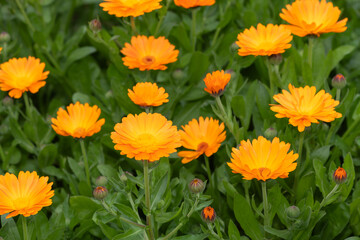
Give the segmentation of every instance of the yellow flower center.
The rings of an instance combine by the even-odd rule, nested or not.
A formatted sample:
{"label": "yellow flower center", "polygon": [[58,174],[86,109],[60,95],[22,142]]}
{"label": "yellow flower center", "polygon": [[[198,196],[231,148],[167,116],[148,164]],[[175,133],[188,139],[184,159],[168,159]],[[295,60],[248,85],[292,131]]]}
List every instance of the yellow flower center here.
{"label": "yellow flower center", "polygon": [[81,136],[85,134],[86,130],[86,129],[82,127],[79,127],[75,129],[73,134],[76,136]]}
{"label": "yellow flower center", "polygon": [[155,62],[155,58],[152,56],[146,56],[142,58],[142,62],[147,65],[150,65],[154,63]]}
{"label": "yellow flower center", "polygon": [[202,142],[198,145],[197,150],[197,152],[205,152],[208,147],[208,144],[206,142]]}
{"label": "yellow flower center", "polygon": [[259,172],[262,177],[267,178],[270,176],[271,172],[271,170],[267,168],[259,168]]}
{"label": "yellow flower center", "polygon": [[27,197],[20,197],[18,198],[13,201],[14,209],[16,209],[17,210],[26,208],[28,206],[28,202],[29,202]]}
{"label": "yellow flower center", "polygon": [[136,141],[139,147],[146,147],[144,148],[152,146],[156,141],[156,138],[151,134],[145,133],[140,135],[139,135]]}

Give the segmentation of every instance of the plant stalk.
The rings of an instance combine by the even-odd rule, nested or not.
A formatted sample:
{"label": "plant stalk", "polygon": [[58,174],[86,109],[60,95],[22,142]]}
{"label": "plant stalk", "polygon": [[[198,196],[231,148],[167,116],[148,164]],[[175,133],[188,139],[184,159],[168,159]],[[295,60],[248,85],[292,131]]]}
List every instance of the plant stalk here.
{"label": "plant stalk", "polygon": [[297,185],[299,180],[301,169],[301,162],[302,152],[304,140],[305,135],[305,131],[304,131],[302,132],[301,132],[299,140],[298,155],[299,155],[298,159],[297,164],[295,175],[294,188],[295,193],[296,191]]}
{"label": "plant stalk", "polygon": [[210,183],[212,195],[214,195],[214,186],[213,182],[211,178],[211,171],[208,157],[207,157],[204,152],[204,155],[206,167],[208,178],[208,179]]}
{"label": "plant stalk", "polygon": [[21,4],[19,0],[15,0],[15,1],[17,5],[20,10],[20,11],[23,16],[25,20],[25,22],[33,33],[35,31],[35,29],[32,24],[27,15],[22,4]]}
{"label": "plant stalk", "polygon": [[146,219],[147,226],[149,227],[149,236],[150,240],[154,240],[154,236],[152,227],[151,214],[150,194],[149,172],[149,164],[148,160],[144,160],[143,162],[144,172],[144,178],[145,202],[147,210]]}
{"label": "plant stalk", "polygon": [[336,92],[336,100],[339,101],[340,101],[341,93],[341,89],[337,89]]}
{"label": "plant stalk", "polygon": [[158,32],[159,32],[161,25],[167,13],[169,7],[172,1],[173,0],[167,0],[167,3],[165,7],[165,12],[161,15],[157,25],[156,28],[154,35],[156,37]]}
{"label": "plant stalk", "polygon": [[82,139],[80,139],[80,144],[83,157],[84,163],[85,171],[87,182],[87,183],[91,188],[90,174],[88,160],[85,148],[84,140]]}
{"label": "plant stalk", "polygon": [[196,33],[196,17],[198,9],[192,9],[192,21],[191,34],[193,49],[194,52],[196,48],[196,36],[197,38]]}
{"label": "plant stalk", "polygon": [[[266,181],[264,181],[260,184],[262,184],[262,192],[263,198],[264,214],[264,227],[270,227],[269,209],[269,207],[267,195],[266,185]],[[264,231],[265,235],[266,238],[266,231]]]}
{"label": "plant stalk", "polygon": [[138,35],[138,34],[135,23],[135,19],[132,15],[130,18],[132,31],[133,33],[133,35]]}
{"label": "plant stalk", "polygon": [[324,198],[320,204],[320,209],[323,207],[327,200],[331,198],[336,192],[339,187],[339,184],[336,184],[335,186],[329,194]]}
{"label": "plant stalk", "polygon": [[101,202],[103,206],[108,212],[114,216],[118,217],[119,219],[120,220],[135,226],[142,228],[146,228],[146,226],[142,224],[134,222],[126,218],[119,216],[118,215],[115,211],[108,206],[104,200],[101,201]]}
{"label": "plant stalk", "polygon": [[312,69],[313,52],[314,42],[315,39],[313,39],[315,38],[311,36],[307,39],[309,39],[308,46],[308,63],[311,69]]}
{"label": "plant stalk", "polygon": [[25,240],[29,240],[28,232],[27,223],[26,217],[24,217],[23,215],[21,216],[22,220],[23,235],[23,239]]}

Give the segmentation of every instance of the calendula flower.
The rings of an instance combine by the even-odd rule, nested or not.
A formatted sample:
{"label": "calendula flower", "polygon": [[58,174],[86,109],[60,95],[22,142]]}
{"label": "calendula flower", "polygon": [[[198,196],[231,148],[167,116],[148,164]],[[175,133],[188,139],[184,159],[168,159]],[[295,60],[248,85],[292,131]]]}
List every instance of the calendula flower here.
{"label": "calendula flower", "polygon": [[26,172],[20,171],[18,178],[13,174],[7,173],[4,175],[0,175],[0,215],[4,214],[9,213],[6,218],[14,217],[20,214],[26,217],[37,214],[43,207],[49,206],[53,203],[51,199],[54,195],[54,190],[51,189],[53,183],[48,183],[48,177],[39,177],[35,171],[30,173],[29,171]]}
{"label": "calendula flower", "polygon": [[296,161],[298,157],[298,154],[293,154],[292,150],[289,154],[288,152],[290,148],[290,144],[284,142],[280,142],[279,138],[275,137],[271,142],[263,137],[261,135],[258,139],[254,139],[251,144],[250,140],[245,141],[241,141],[239,148],[233,148],[231,155],[231,163],[227,163],[232,170],[233,173],[241,173],[246,180],[250,180],[254,178],[264,181],[270,179],[283,178],[287,178],[289,173],[295,169],[297,165]]}
{"label": "calendula flower", "polygon": [[341,168],[343,167],[338,167],[338,169],[334,172],[333,177],[334,181],[338,184],[340,184],[346,181],[347,177],[347,173],[346,173],[345,169]]}
{"label": "calendula flower", "polygon": [[144,14],[145,13],[150,12],[157,9],[159,9],[163,6],[159,3],[163,0],[104,0],[103,2],[99,4],[103,9],[103,10],[108,12],[110,15],[114,15],[117,17],[126,17],[131,16],[136,17]]}
{"label": "calendula flower", "polygon": [[302,37],[308,35],[313,35],[320,36],[320,34],[331,32],[343,32],[347,29],[346,24],[348,19],[346,18],[338,22],[341,12],[338,7],[334,7],[332,2],[326,2],[326,0],[297,0],[291,4],[286,5],[286,9],[282,9],[282,13],[280,13],[280,17],[291,25],[286,25],[287,29],[291,30],[292,34]]}
{"label": "calendula flower", "polygon": [[138,105],[142,107],[159,106],[169,101],[167,98],[168,98],[168,94],[164,92],[166,90],[162,87],[159,88],[156,83],[144,82],[142,83],[137,83],[133,88],[133,90],[129,89],[128,90],[128,95],[133,102]]}
{"label": "calendula flower", "polygon": [[188,163],[195,159],[204,154],[208,157],[212,155],[217,152],[221,144],[226,138],[226,133],[224,130],[224,125],[222,122],[219,126],[219,121],[212,118],[206,118],[200,117],[198,122],[196,119],[191,120],[187,125],[181,127],[184,129],[179,131],[181,138],[183,146],[188,149],[195,150],[193,151],[182,151],[177,154],[181,157],[183,157],[182,162],[183,164]]}
{"label": "calendula flower", "polygon": [[32,93],[36,93],[42,87],[46,84],[45,80],[50,72],[48,71],[44,72],[45,64],[40,62],[40,60],[30,56],[27,58],[13,58],[6,62],[0,65],[0,89],[3,91],[9,91],[9,96],[15,98],[20,98],[25,91],[29,91]]}
{"label": "calendula flower", "polygon": [[2,50],[2,47],[0,47],[0,54]]}
{"label": "calendula flower", "polygon": [[225,88],[230,80],[232,74],[226,73],[222,70],[223,71],[216,71],[211,73],[208,73],[204,79],[204,80],[206,87],[204,90],[209,93],[213,96],[218,96],[222,94]]}
{"label": "calendula flower", "polygon": [[122,122],[115,125],[115,132],[111,132],[111,138],[115,145],[115,149],[120,151],[120,155],[127,155],[128,158],[134,158],[137,160],[147,160],[151,162],[159,160],[162,157],[168,157],[171,153],[176,152],[176,148],[181,147],[181,138],[177,130],[177,127],[172,125],[172,122],[167,120],[165,117],[157,113],[146,113],[144,112],[138,115],[134,115],[130,114],[122,119]]}
{"label": "calendula flower", "polygon": [[215,0],[174,0],[174,3],[178,6],[185,8],[189,8],[201,6],[210,6],[214,4],[215,4]]}
{"label": "calendula flower", "polygon": [[165,37],[154,38],[153,36],[148,37],[138,35],[140,36],[133,36],[131,39],[131,44],[125,42],[125,47],[120,51],[126,56],[122,58],[124,65],[131,69],[138,68],[142,71],[147,70],[164,70],[168,67],[164,65],[166,64],[177,61],[177,57],[179,53],[179,50],[174,50],[175,46],[171,44]]}
{"label": "calendula flower", "polygon": [[91,136],[101,130],[101,126],[105,123],[105,119],[98,119],[102,111],[95,105],[90,107],[88,103],[82,104],[76,101],[75,105],[71,104],[67,107],[67,111],[60,107],[57,113],[57,118],[52,118],[52,127],[56,132],[58,134],[64,136],[71,136],[74,138],[83,138]]}
{"label": "calendula flower", "polygon": [[309,127],[313,123],[319,123],[318,120],[326,122],[330,122],[338,118],[342,117],[342,114],[335,111],[335,107],[339,104],[339,101],[335,101],[330,94],[322,90],[316,93],[316,87],[312,86],[312,87],[307,86],[298,88],[294,88],[290,83],[288,87],[290,92],[284,90],[280,93],[273,96],[274,100],[279,103],[279,105],[271,104],[271,110],[278,113],[275,116],[278,118],[289,118],[289,123],[294,126],[297,127],[299,132],[304,132],[305,127]]}
{"label": "calendula flower", "polygon": [[269,24],[265,27],[265,26],[259,23],[256,28],[252,27],[239,34],[237,38],[239,40],[235,43],[240,47],[238,50],[238,54],[241,56],[253,55],[256,56],[260,55],[263,56],[270,56],[276,54],[284,53],[286,49],[291,47],[290,41],[291,42],[293,38],[290,31],[281,25],[277,25]]}
{"label": "calendula flower", "polygon": [[212,223],[214,222],[216,217],[216,213],[214,209],[210,206],[206,207],[202,210],[201,215],[203,221],[207,223]]}

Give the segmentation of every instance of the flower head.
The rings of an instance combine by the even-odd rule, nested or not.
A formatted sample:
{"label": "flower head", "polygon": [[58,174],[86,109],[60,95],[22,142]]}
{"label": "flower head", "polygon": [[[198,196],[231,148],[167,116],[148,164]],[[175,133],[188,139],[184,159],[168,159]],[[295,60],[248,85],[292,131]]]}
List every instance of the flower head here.
{"label": "flower head", "polygon": [[214,222],[216,217],[216,213],[214,209],[210,206],[206,207],[202,210],[201,215],[203,221],[207,223],[212,223]]}
{"label": "flower head", "polygon": [[332,2],[326,2],[326,0],[297,0],[291,4],[286,5],[286,9],[282,9],[282,13],[280,13],[280,17],[291,25],[286,25],[286,28],[290,30],[293,34],[298,36],[303,37],[307,35],[315,35],[320,36],[320,34],[331,32],[343,32],[347,29],[346,24],[348,19],[346,18],[338,22],[341,12],[338,7],[334,7]]}
{"label": "flower head", "polygon": [[239,40],[235,43],[240,47],[237,53],[241,56],[253,55],[256,56],[260,55],[263,56],[270,56],[276,54],[284,53],[286,49],[291,47],[290,41],[291,42],[293,38],[291,34],[290,30],[286,29],[283,25],[277,25],[269,24],[265,26],[259,23],[256,28],[252,27],[239,34],[237,38]]}
{"label": "flower head", "polygon": [[83,138],[91,136],[101,130],[101,126],[105,123],[105,119],[98,119],[102,111],[95,105],[90,107],[88,103],[82,104],[76,101],[75,105],[71,103],[67,108],[67,112],[62,108],[59,109],[57,113],[57,118],[52,118],[52,127],[56,132],[58,134],[64,136],[71,136],[75,138]]}
{"label": "flower head", "polygon": [[341,89],[345,87],[346,85],[346,79],[343,74],[338,74],[334,76],[332,80],[332,85],[334,88]]}
{"label": "flower head", "polygon": [[339,101],[335,101],[330,94],[322,90],[316,93],[316,89],[314,86],[310,87],[308,86],[296,88],[289,84],[289,88],[290,94],[288,91],[284,90],[280,93],[273,96],[273,97],[280,105],[271,104],[271,110],[278,113],[275,116],[278,118],[289,118],[289,123],[294,126],[298,128],[299,132],[304,132],[305,127],[309,127],[312,123],[319,123],[318,120],[326,122],[330,122],[338,118],[342,117],[342,114],[335,111],[335,107],[339,104]]}
{"label": "flower head", "polygon": [[140,83],[137,83],[133,88],[133,90],[129,89],[128,90],[128,95],[133,102],[138,105],[142,107],[159,106],[169,101],[168,99],[168,95],[163,87],[159,88],[156,83],[144,82]]}
{"label": "flower head", "polygon": [[43,207],[50,206],[52,203],[51,197],[55,196],[54,195],[54,190],[51,189],[53,183],[48,183],[48,177],[39,177],[35,171],[30,173],[29,171],[26,172],[20,171],[18,178],[13,174],[7,173],[4,175],[0,175],[0,215],[4,214],[9,213],[6,218],[14,217],[20,214],[26,217],[37,214]]}
{"label": "flower head", "polygon": [[203,181],[200,179],[196,178],[192,180],[189,184],[189,188],[190,192],[196,194],[200,193],[205,189],[205,185]]}
{"label": "flower head", "polygon": [[338,167],[338,169],[334,172],[333,177],[334,181],[338,184],[340,184],[346,181],[347,177],[347,173],[346,173],[345,169],[341,168],[343,167]]}
{"label": "flower head", "polygon": [[183,164],[188,163],[195,159],[204,154],[208,157],[212,155],[217,152],[221,144],[226,138],[226,133],[224,130],[224,125],[222,122],[219,126],[219,121],[212,118],[206,118],[200,117],[198,122],[196,119],[191,120],[186,126],[182,126],[183,130],[179,130],[183,146],[188,149],[195,150],[193,151],[182,151],[177,154],[181,157],[183,157],[182,162]]}
{"label": "flower head", "polygon": [[215,4],[215,0],[174,0],[174,3],[178,6],[185,8],[189,8],[201,6],[210,6],[214,4]]}
{"label": "flower head", "polygon": [[226,74],[223,70],[221,71],[216,71],[211,73],[208,73],[204,79],[204,80],[206,87],[204,90],[214,96],[218,96],[221,95],[231,78],[231,74],[227,73]]}
{"label": "flower head", "polygon": [[164,70],[168,68],[164,65],[170,63],[177,61],[177,57],[180,51],[174,50],[175,46],[171,44],[165,37],[154,38],[153,36],[148,37],[138,35],[140,36],[133,36],[131,39],[131,44],[125,42],[125,47],[120,51],[126,56],[122,58],[124,65],[129,67],[129,69],[139,68],[141,71],[148,70]]}
{"label": "flower head", "polygon": [[128,158],[135,158],[137,160],[148,160],[151,162],[159,160],[162,157],[167,157],[172,153],[176,151],[176,148],[181,146],[181,138],[177,130],[177,127],[172,125],[172,122],[167,120],[165,117],[157,113],[146,113],[144,112],[138,115],[134,115],[130,114],[122,119],[122,122],[115,125],[115,132],[111,132],[111,138],[115,145],[115,149],[120,151],[120,155],[127,155]]}
{"label": "flower head", "polygon": [[93,191],[93,195],[95,199],[100,200],[102,200],[107,197],[108,193],[108,191],[106,187],[102,186],[97,186]]}
{"label": "flower head", "polygon": [[103,10],[108,12],[110,15],[114,15],[117,17],[126,17],[131,16],[136,17],[144,14],[145,13],[150,12],[154,10],[159,9],[163,6],[159,5],[162,0],[104,0],[103,2],[99,4],[103,9]]}
{"label": "flower head", "polygon": [[40,62],[40,60],[30,56],[27,58],[13,58],[6,62],[0,65],[0,89],[3,91],[9,91],[9,96],[15,98],[20,98],[25,91],[29,91],[32,93],[36,93],[42,87],[46,84],[45,80],[50,72],[48,71],[44,72],[45,64]]}
{"label": "flower head", "polygon": [[245,141],[241,141],[239,148],[233,148],[231,155],[232,156],[231,161],[228,165],[232,170],[233,173],[241,173],[246,180],[250,180],[254,178],[265,181],[268,179],[287,178],[289,173],[295,169],[297,165],[296,161],[298,157],[298,154],[293,154],[292,150],[289,154],[288,152],[290,148],[290,144],[284,142],[280,142],[279,138],[275,137],[272,142],[261,136],[257,139],[254,139],[251,144],[250,140]]}

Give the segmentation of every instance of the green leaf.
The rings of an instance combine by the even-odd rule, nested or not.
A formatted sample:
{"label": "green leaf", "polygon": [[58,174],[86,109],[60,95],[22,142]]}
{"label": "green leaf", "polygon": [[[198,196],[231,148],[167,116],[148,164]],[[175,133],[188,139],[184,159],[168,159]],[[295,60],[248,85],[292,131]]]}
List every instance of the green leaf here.
{"label": "green leaf", "polygon": [[169,175],[166,173],[158,182],[155,187],[151,192],[151,208],[150,206],[151,211],[153,211],[164,194],[166,190],[168,182]]}
{"label": "green leaf", "polygon": [[122,215],[123,215],[136,221],[138,219],[136,211],[135,213],[132,208],[123,204],[119,203],[115,203],[117,204],[114,204],[117,209],[121,214]]}
{"label": "green leaf", "polygon": [[87,56],[95,52],[96,50],[96,48],[88,46],[87,47],[83,47],[77,48],[73,51],[72,51],[67,60],[65,65],[65,69],[66,69],[74,62],[86,57]]}
{"label": "green leaf", "polygon": [[39,167],[42,168],[46,167],[47,166],[52,165],[57,157],[58,148],[57,145],[53,144],[48,144],[50,145],[46,145],[40,152],[38,158]]}
{"label": "green leaf", "polygon": [[314,169],[316,174],[315,175],[316,185],[320,190],[324,198],[326,196],[330,191],[331,186],[327,179],[326,169],[323,164],[320,160],[315,158],[313,161],[313,163]]}
{"label": "green leaf", "polygon": [[290,239],[291,233],[289,230],[280,230],[265,226],[265,231],[273,235],[283,239]]}
{"label": "green leaf", "polygon": [[98,169],[102,175],[108,177],[106,178],[117,177],[117,173],[118,173],[115,168],[110,165],[102,164],[101,164],[97,166]]}
{"label": "green leaf", "polygon": [[182,203],[182,204],[178,210],[177,211],[161,213],[159,214],[155,214],[155,221],[160,224],[162,224],[170,221],[177,217],[181,213],[184,203]]}
{"label": "green leaf", "polygon": [[202,80],[210,64],[209,57],[203,53],[201,52],[194,52],[191,58],[189,65],[188,75],[189,83],[193,85],[198,83],[198,82]]}
{"label": "green leaf", "polygon": [[117,235],[112,238],[112,240],[138,240],[143,238],[144,230],[140,229],[130,229],[124,233],[120,234]]}
{"label": "green leaf", "polygon": [[231,240],[236,240],[240,239],[241,236],[240,235],[239,231],[236,226],[231,219],[230,219],[228,227],[228,235],[230,239]]}
{"label": "green leaf", "polygon": [[69,157],[67,159],[70,167],[73,172],[79,180],[85,180],[85,176],[84,169],[81,167],[80,166],[78,162],[73,159]]}
{"label": "green leaf", "polygon": [[326,217],[324,220],[326,223],[322,231],[321,238],[322,239],[334,239],[337,235],[341,233],[348,224],[350,217],[350,213],[348,204],[344,203],[341,203],[337,204],[333,204],[327,207],[326,210]]}
{"label": "green leaf", "polygon": [[345,158],[344,161],[343,167],[347,173],[347,179],[343,187],[345,190],[342,191],[342,196],[344,201],[345,201],[352,190],[354,184],[355,176],[355,170],[352,158],[350,153],[348,153]]}
{"label": "green leaf", "polygon": [[102,208],[102,206],[94,200],[89,197],[83,196],[71,196],[70,199],[70,205],[77,215],[77,216],[80,220],[82,219],[86,219],[91,218],[94,213],[98,210]]}
{"label": "green leaf", "polygon": [[316,151],[311,152],[310,159],[312,159],[316,158],[321,161],[322,164],[325,164],[326,160],[329,158],[330,154],[330,145],[326,145],[328,146],[322,146],[322,147],[315,150]]}
{"label": "green leaf", "polygon": [[2,226],[0,230],[0,236],[4,238],[6,240],[21,240],[21,238],[16,224],[13,219],[13,218],[6,219],[6,215],[4,214],[5,215],[1,215],[1,224]]}
{"label": "green leaf", "polygon": [[193,235],[189,235],[181,236],[173,238],[173,240],[202,240],[207,238],[205,237],[209,237],[208,236],[207,234],[195,234],[197,235],[191,234]]}

